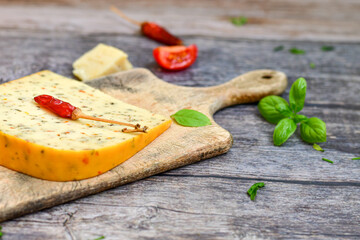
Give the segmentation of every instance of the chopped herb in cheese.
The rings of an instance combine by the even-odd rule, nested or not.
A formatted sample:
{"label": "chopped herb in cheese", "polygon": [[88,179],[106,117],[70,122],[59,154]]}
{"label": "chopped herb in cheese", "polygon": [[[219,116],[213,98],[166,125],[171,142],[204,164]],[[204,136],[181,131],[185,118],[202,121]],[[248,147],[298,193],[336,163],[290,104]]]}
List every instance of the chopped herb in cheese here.
{"label": "chopped herb in cheese", "polygon": [[128,59],[128,55],[124,52],[114,47],[99,43],[96,47],[91,50],[87,52],[73,63],[73,74],[81,80],[90,80],[111,74],[121,71],[132,69],[132,65]]}

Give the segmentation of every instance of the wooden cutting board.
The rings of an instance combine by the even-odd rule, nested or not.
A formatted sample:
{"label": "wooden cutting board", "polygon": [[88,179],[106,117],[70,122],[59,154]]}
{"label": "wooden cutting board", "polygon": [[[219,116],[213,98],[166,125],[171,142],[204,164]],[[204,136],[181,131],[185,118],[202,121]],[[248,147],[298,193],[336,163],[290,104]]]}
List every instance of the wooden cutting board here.
{"label": "wooden cutting board", "polygon": [[219,109],[236,104],[255,102],[267,95],[277,95],[282,93],[287,85],[287,79],[284,73],[272,70],[258,70],[246,73],[224,84],[218,86],[202,88],[183,87],[170,84],[159,79],[146,69],[135,69],[109,76],[86,83],[126,102],[168,116],[184,108],[190,108],[201,112],[209,116],[213,124],[209,126],[195,128],[179,126],[175,123],[157,139],[127,161],[108,172],[97,177],[81,181],[61,182],[54,182],[37,179],[8,169],[0,166],[0,221],[10,219],[95,193],[160,173],[175,168],[189,164],[227,152],[232,144],[232,137],[230,133],[215,123],[212,116]]}

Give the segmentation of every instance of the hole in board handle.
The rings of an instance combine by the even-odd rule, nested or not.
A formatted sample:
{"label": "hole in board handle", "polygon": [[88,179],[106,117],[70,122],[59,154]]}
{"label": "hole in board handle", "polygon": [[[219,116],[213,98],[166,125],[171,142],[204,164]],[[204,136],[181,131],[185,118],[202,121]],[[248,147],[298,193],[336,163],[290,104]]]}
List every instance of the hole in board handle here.
{"label": "hole in board handle", "polygon": [[270,75],[263,75],[262,78],[265,79],[270,79],[274,76]]}

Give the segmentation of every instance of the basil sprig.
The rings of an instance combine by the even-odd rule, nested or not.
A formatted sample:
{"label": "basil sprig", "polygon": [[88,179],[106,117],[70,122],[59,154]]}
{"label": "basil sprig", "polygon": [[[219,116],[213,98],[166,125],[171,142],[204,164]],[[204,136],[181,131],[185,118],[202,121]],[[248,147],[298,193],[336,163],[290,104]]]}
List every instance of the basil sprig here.
{"label": "basil sprig", "polygon": [[301,111],[304,106],[307,87],[307,81],[303,78],[298,78],[293,84],[290,90],[289,98],[290,106],[285,99],[278,96],[268,96],[262,99],[258,104],[258,108],[262,116],[269,122],[277,125],[274,130],[273,139],[274,145],[279,146],[286,142],[289,137],[296,131],[298,122],[300,125],[300,131],[301,137],[305,142],[312,143],[326,142],[326,124],[320,119],[315,117],[309,118],[303,115],[297,113]]}
{"label": "basil sprig", "polygon": [[192,127],[197,127],[210,125],[212,124],[210,120],[207,116],[200,112],[194,110],[188,109],[183,109],[170,116],[177,122],[177,123],[183,126]]}

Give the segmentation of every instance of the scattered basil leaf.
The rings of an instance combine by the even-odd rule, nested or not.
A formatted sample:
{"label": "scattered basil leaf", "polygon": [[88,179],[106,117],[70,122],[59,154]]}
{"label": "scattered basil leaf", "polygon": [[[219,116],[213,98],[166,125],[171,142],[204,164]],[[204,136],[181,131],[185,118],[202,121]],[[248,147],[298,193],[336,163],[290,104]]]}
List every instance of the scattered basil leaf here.
{"label": "scattered basil leaf", "polygon": [[305,122],[301,122],[300,126],[300,130],[301,136],[303,140],[309,143],[326,142],[326,124],[321,119],[313,117],[314,118],[307,119],[309,120]]}
{"label": "scattered basil leaf", "polygon": [[171,116],[177,123],[183,126],[192,127],[197,127],[211,125],[211,122],[209,118],[205,115],[204,114],[194,110],[188,109],[183,109],[172,115]]}
{"label": "scattered basil leaf", "polygon": [[296,114],[294,118],[294,121],[296,124],[304,121],[307,121],[308,119],[305,115],[297,114]]}
{"label": "scattered basil leaf", "polygon": [[105,239],[105,236],[101,236],[95,239],[93,240],[100,240]]}
{"label": "scattered basil leaf", "polygon": [[233,25],[237,26],[241,26],[247,23],[248,19],[247,18],[243,16],[238,16],[240,17],[233,17],[230,19]]}
{"label": "scattered basil leaf", "polygon": [[312,62],[309,64],[310,68],[314,69],[316,67],[315,63]]}
{"label": "scattered basil leaf", "polygon": [[357,158],[352,158],[352,160],[360,160],[360,157],[355,157]]}
{"label": "scattered basil leaf", "polygon": [[248,190],[247,193],[250,197],[251,200],[254,201],[257,194],[257,190],[260,188],[261,188],[265,186],[265,183],[263,182],[258,182],[260,183],[256,183],[251,186]]}
{"label": "scattered basil leaf", "polygon": [[314,149],[318,151],[324,152],[324,151],[318,144],[314,143],[313,146]]}
{"label": "scattered basil leaf", "polygon": [[330,163],[333,164],[333,161],[330,160],[325,158],[322,158],[322,160]]}
{"label": "scattered basil leaf", "polygon": [[275,52],[282,51],[284,48],[285,47],[281,45],[276,47],[272,50]]}
{"label": "scattered basil leaf", "polygon": [[336,48],[334,46],[324,45],[326,46],[322,46],[321,49],[321,50],[327,52],[328,51],[332,51]]}
{"label": "scattered basil leaf", "polygon": [[0,239],[3,235],[2,230],[2,226],[0,226]]}
{"label": "scattered basil leaf", "polygon": [[290,108],[296,113],[302,110],[304,106],[305,98],[306,94],[307,84],[306,80],[303,78],[298,78],[293,84],[290,90],[289,97]]}
{"label": "scattered basil leaf", "polygon": [[278,96],[277,96],[271,95],[273,96],[268,96],[262,99],[261,100],[258,105],[258,108],[261,114],[267,121],[271,123],[276,124],[282,119],[286,117],[286,116],[280,113],[276,108],[276,106],[280,107],[280,105],[287,105],[288,107],[288,102],[284,99]]}
{"label": "scattered basil leaf", "polygon": [[277,104],[275,107],[275,108],[278,112],[284,116],[289,117],[293,117],[294,115],[294,114],[291,110],[288,104],[284,104],[280,103],[282,104]]}
{"label": "scattered basil leaf", "polygon": [[289,49],[289,52],[296,55],[302,55],[306,53],[306,51],[301,49],[298,49],[294,47],[294,48]]}
{"label": "scattered basil leaf", "polygon": [[284,118],[279,122],[275,128],[273,136],[273,139],[274,145],[279,146],[280,146],[287,141],[287,140],[296,130],[297,126],[293,120],[288,118]]}

